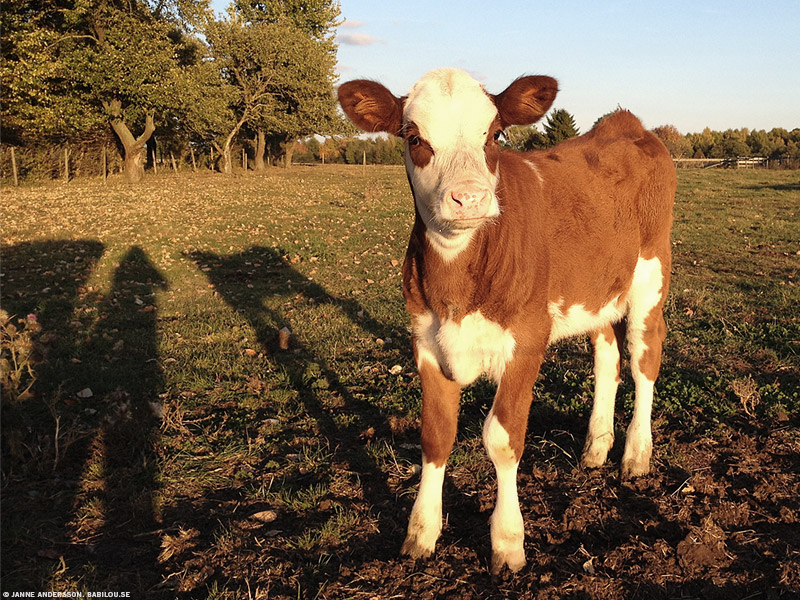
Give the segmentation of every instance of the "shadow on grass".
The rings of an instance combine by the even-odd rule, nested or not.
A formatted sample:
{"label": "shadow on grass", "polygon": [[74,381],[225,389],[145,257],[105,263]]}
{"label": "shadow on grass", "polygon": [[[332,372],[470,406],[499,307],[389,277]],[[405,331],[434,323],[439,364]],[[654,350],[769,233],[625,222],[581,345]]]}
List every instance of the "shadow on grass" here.
{"label": "shadow on grass", "polygon": [[780,184],[764,184],[756,185],[744,186],[744,189],[753,190],[761,190],[790,191],[796,191],[800,190],[800,182],[796,183]]}
{"label": "shadow on grass", "polygon": [[163,385],[157,353],[155,291],[167,284],[140,247],[131,247],[115,269],[110,291],[106,295],[88,288],[87,281],[104,251],[102,243],[92,240],[71,242],[50,241],[25,243],[3,249],[3,308],[14,315],[34,314],[42,329],[33,338],[38,357],[35,366],[37,378],[31,397],[12,406],[3,402],[3,590],[15,591],[83,589],[128,591],[138,596],[161,581],[155,568],[158,548],[139,536],[155,527],[152,496],[157,487],[156,442],[158,424],[151,407]]}
{"label": "shadow on grass", "polygon": [[[293,330],[284,302],[312,301],[316,307],[331,306],[345,315],[348,320],[372,336],[382,338],[390,337],[407,346],[408,333],[376,321],[356,300],[338,297],[294,269],[275,248],[253,247],[241,253],[230,255],[196,252],[189,255],[227,304],[246,319],[256,333],[260,348],[286,376],[303,409],[293,439],[278,440],[280,451],[288,454],[303,451],[304,446],[298,444],[298,437],[310,434],[323,439],[321,446],[331,449],[333,468],[356,477],[358,482],[343,494],[330,493],[337,503],[350,510],[374,512],[379,531],[355,540],[350,552],[355,568],[362,560],[382,557],[386,559],[397,557],[406,525],[406,516],[400,513],[398,500],[387,484],[387,477],[374,453],[369,448],[370,443],[394,438],[388,417],[381,408],[369,400],[370,392],[381,393],[370,381],[355,394],[350,383],[342,383],[334,365],[329,363],[321,350],[293,336],[290,350],[280,348],[279,330],[285,326]],[[303,564],[303,588],[318,586],[338,565],[317,564],[326,551],[303,553],[283,547],[295,564]],[[323,508],[315,507],[302,518],[297,517],[292,524],[282,523],[279,527],[307,527],[309,522],[331,517]],[[281,481],[282,490],[306,489],[314,480],[310,475]],[[297,594],[296,588],[275,586],[273,581],[272,593]],[[364,554],[359,557],[353,549],[354,544],[363,545]],[[273,296],[282,297],[279,308],[268,308],[269,304],[277,305]],[[329,473],[321,475],[320,483],[328,484]],[[311,424],[303,423],[307,416],[314,420]],[[278,461],[285,461],[285,456],[278,456]]]}

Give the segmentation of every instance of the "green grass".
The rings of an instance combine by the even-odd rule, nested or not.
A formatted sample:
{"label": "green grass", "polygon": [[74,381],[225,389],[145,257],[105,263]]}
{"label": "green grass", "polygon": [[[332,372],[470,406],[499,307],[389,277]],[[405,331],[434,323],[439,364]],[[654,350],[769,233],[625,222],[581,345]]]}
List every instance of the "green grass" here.
{"label": "green grass", "polygon": [[[400,268],[413,217],[412,200],[400,167],[275,169],[260,177],[151,177],[138,186],[82,181],[43,187],[4,190],[2,308],[21,317],[34,313],[40,324],[34,395],[3,407],[3,589],[137,589],[155,595],[183,591],[219,598],[245,595],[250,580],[265,585],[289,563],[305,571],[333,569],[327,560],[357,538],[381,545],[375,530],[397,528],[396,500],[412,493],[419,456],[417,424],[420,396],[400,287]],[[666,312],[669,329],[655,415],[665,426],[704,432],[720,422],[743,418],[779,424],[796,417],[800,404],[800,281],[800,187],[797,171],[680,171],[675,213],[672,291]],[[553,347],[537,384],[534,418],[545,418],[548,410],[573,417],[580,429],[559,437],[537,435],[529,443],[554,446],[567,463],[579,452],[590,407],[592,385],[589,347],[582,339]],[[492,402],[493,387],[481,381],[464,393],[461,429],[450,472],[469,496],[485,486],[491,470],[480,442],[481,423]],[[200,531],[193,545],[158,563],[161,544],[180,527]],[[278,512],[276,522],[252,530],[248,516],[267,507]],[[633,389],[628,377],[622,387],[617,412],[629,413]],[[112,568],[101,553],[119,545],[121,558]],[[287,326],[292,333],[289,350],[280,349],[278,331]]]}

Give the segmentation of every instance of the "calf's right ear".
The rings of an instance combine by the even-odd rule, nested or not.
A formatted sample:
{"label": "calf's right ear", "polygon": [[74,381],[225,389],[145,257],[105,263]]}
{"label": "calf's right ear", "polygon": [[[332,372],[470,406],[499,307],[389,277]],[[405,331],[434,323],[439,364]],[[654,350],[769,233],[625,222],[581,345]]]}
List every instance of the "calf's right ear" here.
{"label": "calf's right ear", "polygon": [[402,124],[403,101],[395,96],[384,86],[376,82],[368,80],[354,80],[342,84],[338,90],[338,100],[345,113],[355,125],[367,132],[386,132],[399,137]]}

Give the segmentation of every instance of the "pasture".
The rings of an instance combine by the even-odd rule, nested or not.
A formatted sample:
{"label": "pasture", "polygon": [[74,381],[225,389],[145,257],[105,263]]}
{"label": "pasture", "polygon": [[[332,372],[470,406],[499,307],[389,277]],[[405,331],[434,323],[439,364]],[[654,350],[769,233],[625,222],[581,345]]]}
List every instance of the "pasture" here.
{"label": "pasture", "polygon": [[[3,398],[2,527],[2,591],[130,592],[133,598],[781,598],[800,594],[800,180],[798,171],[679,171],[673,235],[674,274],[666,313],[668,332],[655,403],[653,474],[623,483],[618,472],[624,432],[619,430],[610,463],[595,472],[578,467],[591,405],[591,350],[584,338],[552,346],[537,384],[519,480],[529,565],[517,575],[489,576],[490,543],[487,522],[494,500],[494,472],[479,436],[494,390],[483,381],[464,391],[457,444],[449,463],[444,499],[445,526],[433,560],[417,563],[398,556],[419,475],[419,391],[400,286],[400,270],[414,213],[403,168],[327,166],[269,170],[265,176],[153,176],[138,185],[87,181],[3,190],[2,308],[15,318],[4,325],[4,359],[14,347],[33,346],[33,355],[18,365],[19,385]],[[630,413],[633,383],[624,375],[616,414]]]}

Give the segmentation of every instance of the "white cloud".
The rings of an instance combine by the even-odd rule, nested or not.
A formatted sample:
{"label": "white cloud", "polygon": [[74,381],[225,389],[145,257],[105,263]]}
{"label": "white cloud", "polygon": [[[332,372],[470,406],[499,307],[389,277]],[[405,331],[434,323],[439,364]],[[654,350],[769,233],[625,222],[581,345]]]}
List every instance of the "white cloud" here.
{"label": "white cloud", "polygon": [[346,29],[356,29],[362,27],[365,23],[362,21],[346,19],[339,27]]}
{"label": "white cloud", "polygon": [[339,34],[337,37],[337,41],[342,44],[360,46],[367,46],[378,43],[385,43],[385,41],[377,38],[369,34],[363,33],[349,33],[347,34]]}

